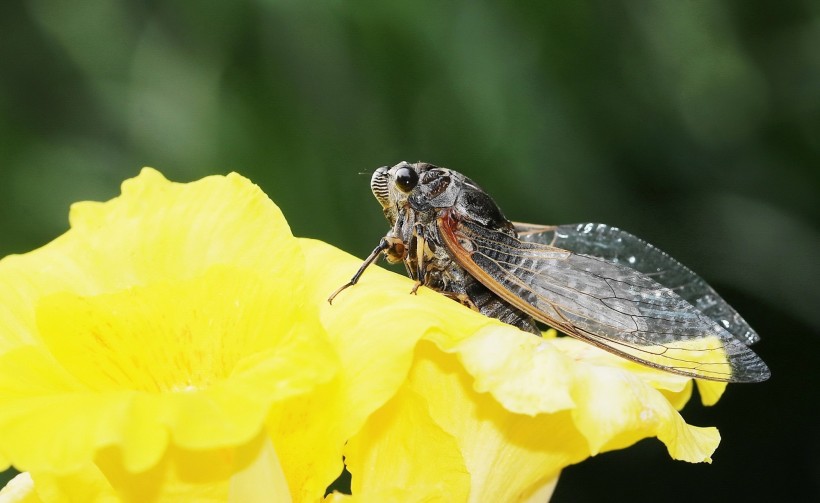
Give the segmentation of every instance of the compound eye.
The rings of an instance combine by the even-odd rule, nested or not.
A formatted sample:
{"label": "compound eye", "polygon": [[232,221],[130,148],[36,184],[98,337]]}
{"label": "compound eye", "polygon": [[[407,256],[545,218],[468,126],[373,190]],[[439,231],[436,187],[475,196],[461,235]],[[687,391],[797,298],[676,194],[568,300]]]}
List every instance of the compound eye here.
{"label": "compound eye", "polygon": [[402,167],[397,170],[395,174],[395,184],[402,192],[407,193],[411,191],[418,183],[419,177],[416,171],[408,167]]}

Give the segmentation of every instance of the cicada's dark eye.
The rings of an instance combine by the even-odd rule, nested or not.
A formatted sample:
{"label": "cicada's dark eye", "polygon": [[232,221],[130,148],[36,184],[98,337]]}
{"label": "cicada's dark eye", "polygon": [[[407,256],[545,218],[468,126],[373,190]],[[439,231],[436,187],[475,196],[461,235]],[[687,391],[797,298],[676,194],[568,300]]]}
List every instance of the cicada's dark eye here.
{"label": "cicada's dark eye", "polygon": [[396,185],[402,192],[407,193],[411,191],[418,183],[419,177],[416,171],[408,167],[402,167],[397,170],[395,176],[395,181]]}

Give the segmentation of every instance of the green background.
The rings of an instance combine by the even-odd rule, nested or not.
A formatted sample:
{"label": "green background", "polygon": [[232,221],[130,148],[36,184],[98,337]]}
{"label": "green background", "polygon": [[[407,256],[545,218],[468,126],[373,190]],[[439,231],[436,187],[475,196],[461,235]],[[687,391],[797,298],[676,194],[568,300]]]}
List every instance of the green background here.
{"label": "green background", "polygon": [[81,199],[107,200],[144,165],[156,167],[174,181],[190,181],[207,174],[237,171],[257,182],[283,210],[296,235],[319,238],[363,257],[386,231],[386,224],[368,188],[369,174],[377,166],[423,160],[462,171],[484,187],[512,219],[540,223],[605,222],[632,231],[671,253],[709,280],[764,337],[757,350],[772,367],[774,378],[762,385],[733,386],[714,410],[692,405],[683,414],[693,424],[719,426],[724,439],[711,466],[671,462],[658,441],[647,441],[625,451],[603,455],[565,471],[553,501],[591,501],[615,497],[637,501],[771,501],[820,496],[820,430],[815,409],[820,381],[820,313],[817,290],[820,279],[820,2],[812,1],[445,1],[240,1],[155,2],[30,0],[0,3],[0,255],[29,251],[66,230],[68,204]]}

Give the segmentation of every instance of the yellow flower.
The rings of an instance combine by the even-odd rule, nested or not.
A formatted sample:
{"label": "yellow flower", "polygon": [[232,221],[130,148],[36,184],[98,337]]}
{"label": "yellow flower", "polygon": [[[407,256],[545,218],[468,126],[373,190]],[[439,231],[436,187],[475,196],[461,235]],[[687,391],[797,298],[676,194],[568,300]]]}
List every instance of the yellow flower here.
{"label": "yellow flower", "polygon": [[[211,177],[189,184],[174,184],[149,169],[123,184],[123,195],[106,203],[80,203],[71,208],[71,230],[40,250],[0,260],[0,460],[26,471],[0,492],[0,502],[103,501],[318,501],[345,463],[352,474],[352,495],[332,494],[327,500],[396,501],[546,501],[562,468],[599,452],[626,447],[645,437],[659,437],[674,459],[708,461],[719,440],[716,429],[688,426],[677,412],[692,395],[692,380],[636,365],[569,338],[536,337],[475,313],[426,288],[410,296],[411,280],[374,267],[330,306],[325,299],[356,270],[360,261],[322,242],[293,238],[281,213],[256,187],[240,176]],[[724,385],[698,382],[703,401],[715,403]]]}
{"label": "yellow flower", "polygon": [[[418,295],[408,295],[413,282],[405,279],[392,281],[383,270],[368,271],[356,287],[347,290],[328,307],[320,302],[358,266],[355,258],[341,258],[337,250],[318,242],[302,240],[308,262],[320,269],[308,287],[321,309],[323,322],[329,334],[342,333],[340,326],[355,326],[360,335],[354,351],[368,351],[369,342],[402,341],[390,348],[380,346],[376,364],[394,369],[390,380],[373,384],[379,388],[398,386],[385,405],[369,417],[363,428],[349,441],[345,453],[346,464],[352,475],[352,496],[333,494],[331,500],[380,501],[547,501],[562,468],[601,452],[624,448],[646,437],[659,437],[673,458],[693,462],[708,462],[720,439],[716,429],[689,426],[677,412],[691,396],[693,380],[641,366],[570,338],[539,338],[475,313],[429,290],[420,289]],[[723,383],[698,382],[702,395],[714,403],[725,387]]]}
{"label": "yellow flower", "polygon": [[[191,184],[174,184],[148,168],[137,178],[124,182],[122,196],[105,203],[78,203],[71,208],[71,230],[48,245],[25,255],[5,257],[0,266],[0,458],[30,472],[39,490],[59,493],[59,487],[74,487],[77,480],[93,480],[102,493],[109,489],[126,500],[161,500],[188,493],[199,494],[202,501],[224,501],[233,492],[240,492],[249,472],[259,476],[246,482],[289,497],[277,456],[265,428],[272,407],[316,399],[338,371],[338,359],[304,293],[304,258],[281,213],[258,188],[240,176],[210,177]],[[342,466],[339,459],[322,461],[321,479],[311,483],[318,497]],[[311,476],[299,473],[312,468],[288,463],[288,479],[310,480]],[[345,439],[337,439],[335,449],[340,450]]]}

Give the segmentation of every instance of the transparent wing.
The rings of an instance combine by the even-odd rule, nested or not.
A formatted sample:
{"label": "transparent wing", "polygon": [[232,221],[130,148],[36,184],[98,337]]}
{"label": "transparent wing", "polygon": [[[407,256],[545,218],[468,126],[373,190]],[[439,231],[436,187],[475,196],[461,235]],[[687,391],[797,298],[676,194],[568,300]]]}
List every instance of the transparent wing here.
{"label": "transparent wing", "polygon": [[657,282],[671,290],[746,344],[750,345],[758,341],[759,336],[738,313],[709,286],[704,280],[691,270],[661,250],[641,239],[616,227],[592,223],[551,226],[516,223],[515,227],[520,239],[525,242],[540,243],[595,257],[630,268],[652,278]]}
{"label": "transparent wing", "polygon": [[771,375],[765,364],[746,344],[697,309],[674,291],[651,277],[609,260],[536,242],[523,241],[471,222],[459,222],[446,216],[437,221],[442,237],[460,265],[498,295],[535,318],[564,332],[614,353],[650,366],[693,377],[722,381],[753,382],[765,380]]}

